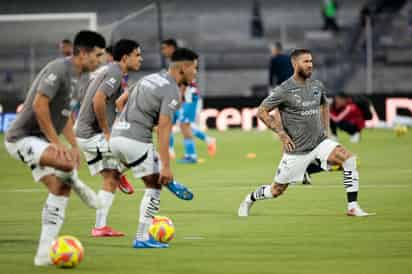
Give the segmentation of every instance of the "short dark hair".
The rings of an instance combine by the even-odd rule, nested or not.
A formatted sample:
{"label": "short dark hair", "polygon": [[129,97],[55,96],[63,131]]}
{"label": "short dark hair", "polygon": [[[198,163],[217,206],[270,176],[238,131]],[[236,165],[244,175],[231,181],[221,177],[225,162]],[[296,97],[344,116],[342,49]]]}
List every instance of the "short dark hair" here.
{"label": "short dark hair", "polygon": [[171,57],[171,61],[173,62],[190,61],[194,61],[198,59],[198,54],[191,50],[187,48],[177,48],[176,50]]}
{"label": "short dark hair", "polygon": [[60,41],[62,42],[60,43],[65,44],[70,44],[71,46],[72,42],[70,39],[66,38]]}
{"label": "short dark hair", "polygon": [[111,55],[113,55],[113,47],[114,46],[110,45],[108,46],[107,46],[105,50],[106,52],[107,53]]}
{"label": "short dark hair", "polygon": [[120,61],[124,55],[127,55],[133,52],[134,50],[139,48],[140,47],[139,43],[133,40],[126,39],[122,39],[118,41],[117,41],[113,47],[112,51],[113,59],[116,61]]}
{"label": "short dark hair", "polygon": [[277,50],[282,51],[283,49],[282,43],[278,41],[277,40],[274,45]]}
{"label": "short dark hair", "polygon": [[306,49],[301,48],[303,49],[294,49],[291,54],[291,56],[290,54],[291,59],[295,59],[299,57],[300,55],[307,54],[311,54],[313,53],[310,50]]}
{"label": "short dark hair", "polygon": [[96,47],[103,48],[107,47],[106,46],[105,38],[100,34],[96,32],[88,30],[83,30],[78,32],[75,36],[74,41],[74,53],[76,56],[79,52],[79,48],[83,48],[89,51],[93,50]]}
{"label": "short dark hair", "polygon": [[166,39],[161,42],[161,44],[167,45],[169,46],[173,46],[175,49],[178,48],[178,45],[176,40],[172,38],[168,38],[170,39]]}

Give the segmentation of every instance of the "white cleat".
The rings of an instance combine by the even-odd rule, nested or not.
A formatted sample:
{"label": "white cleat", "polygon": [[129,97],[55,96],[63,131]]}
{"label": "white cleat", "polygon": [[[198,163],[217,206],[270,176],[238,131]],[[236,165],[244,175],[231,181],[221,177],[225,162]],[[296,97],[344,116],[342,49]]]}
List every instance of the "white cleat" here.
{"label": "white cleat", "polygon": [[238,216],[241,217],[245,217],[249,216],[249,212],[251,207],[252,207],[253,203],[253,201],[250,201],[250,194],[248,194],[244,200],[241,203],[238,210]]}
{"label": "white cleat", "polygon": [[347,216],[362,217],[370,216],[375,215],[377,214],[375,213],[368,213],[364,211],[358,206],[357,207],[353,207],[347,210]]}
{"label": "white cleat", "polygon": [[46,256],[36,256],[34,259],[34,265],[37,266],[48,266],[52,264],[51,260],[48,255]]}

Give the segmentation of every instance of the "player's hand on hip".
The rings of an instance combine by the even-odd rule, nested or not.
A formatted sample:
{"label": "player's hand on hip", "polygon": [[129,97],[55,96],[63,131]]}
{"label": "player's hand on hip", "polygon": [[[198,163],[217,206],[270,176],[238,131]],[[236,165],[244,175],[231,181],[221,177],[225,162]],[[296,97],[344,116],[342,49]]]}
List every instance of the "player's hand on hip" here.
{"label": "player's hand on hip", "polygon": [[170,168],[162,168],[160,172],[159,180],[159,184],[166,185],[172,181],[173,181],[173,176],[172,172]]}
{"label": "player's hand on hip", "polygon": [[295,145],[292,140],[286,132],[279,132],[279,134],[278,135],[283,145],[284,151],[289,152],[293,151],[295,149]]}

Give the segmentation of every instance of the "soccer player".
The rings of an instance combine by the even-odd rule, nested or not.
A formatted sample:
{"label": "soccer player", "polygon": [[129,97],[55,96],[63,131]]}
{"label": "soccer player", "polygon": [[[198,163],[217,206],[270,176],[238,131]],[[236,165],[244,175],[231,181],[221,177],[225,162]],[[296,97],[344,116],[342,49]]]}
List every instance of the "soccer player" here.
{"label": "soccer player", "polygon": [[[173,181],[173,174],[171,170],[168,149],[169,139],[172,127],[172,121],[175,111],[179,109],[180,102],[179,85],[183,83],[189,83],[195,79],[197,72],[197,63],[198,55],[189,49],[179,48],[173,53],[168,70],[146,76],[139,80],[129,92],[129,98],[125,107],[113,126],[110,142],[110,147],[114,155],[120,159],[127,167],[131,168],[136,178],[141,178],[145,184],[146,189],[140,205],[140,211],[139,222],[135,240],[133,244],[133,248],[166,248],[167,244],[160,243],[149,237],[148,231],[153,217],[159,211],[160,201],[160,194],[162,185],[170,186]],[[160,160],[154,147],[152,139],[152,130],[157,125]],[[182,188],[178,191],[186,192],[183,186],[179,184]]]}
{"label": "soccer player", "polygon": [[[181,132],[184,138],[184,157],[178,161],[179,163],[192,164],[197,163],[197,156],[195,143],[192,136],[194,136],[207,144],[208,150],[208,154],[211,156],[215,156],[216,152],[216,139],[209,136],[195,125],[198,108],[201,100],[200,93],[195,81],[193,81],[187,86],[182,86],[179,88],[185,89],[183,99],[182,107],[177,111],[173,120],[173,124],[179,122]],[[176,49],[178,48],[176,40],[172,39],[167,39],[162,41],[161,46],[161,53],[168,61]],[[169,153],[171,158],[175,158],[174,143],[174,137],[172,133],[171,135],[169,143]]]}
{"label": "soccer player", "polygon": [[100,173],[103,179],[102,189],[98,193],[102,206],[96,212],[96,222],[91,234],[96,237],[124,236],[124,233],[116,231],[107,225],[107,218],[114,199],[116,188],[120,185],[125,185],[124,188],[129,189],[130,194],[134,192],[133,187],[121,177],[122,168],[118,160],[111,154],[108,143],[110,136],[111,128],[116,116],[116,111],[115,102],[122,93],[122,81],[124,77],[131,70],[136,71],[140,68],[142,60],[140,47],[138,43],[132,40],[122,39],[117,42],[113,48],[113,55],[114,61],[100,68],[92,74],[89,86],[82,104],[77,122],[75,131],[78,144],[83,151],[88,164],[91,175],[94,176]]}
{"label": "soccer player", "polygon": [[[52,242],[57,236],[63,223],[71,187],[87,205],[93,208],[99,208],[99,201],[97,195],[78,178],[76,170],[79,166],[80,157],[73,130],[73,123],[70,110],[70,94],[72,90],[72,80],[80,76],[83,71],[95,69],[98,63],[98,55],[104,50],[105,40],[100,34],[90,31],[81,31],[75,35],[74,44],[74,55],[70,57],[57,59],[47,64],[39,73],[32,84],[25,100],[23,110],[17,117],[6,134],[5,146],[10,155],[23,162],[31,169],[34,180],[43,182],[49,193],[42,211],[42,225],[40,239],[34,262],[36,266],[50,265],[49,248]],[[70,144],[71,148],[62,143],[58,136],[62,133]]]}
{"label": "soccer player", "polygon": [[[356,156],[328,137],[329,127],[329,110],[326,98],[326,90],[321,82],[311,79],[313,65],[311,52],[305,48],[292,51],[291,58],[294,69],[294,73],[292,77],[274,89],[272,93],[263,101],[258,110],[258,117],[272,130],[277,133],[283,145],[284,152],[272,185],[262,185],[255,191],[247,195],[240,205],[238,212],[238,216],[248,216],[251,208],[255,201],[276,198],[286,191],[289,184],[302,180],[307,166],[315,159],[319,159],[323,169],[327,170],[329,165],[341,165],[343,169],[343,181],[347,194],[347,216],[365,216],[370,215],[361,209],[357,201],[359,186],[359,176],[356,164]],[[280,111],[280,120],[268,113],[276,108]]]}
{"label": "soccer player", "polygon": [[73,44],[71,40],[69,39],[63,39],[59,44],[59,49],[63,57],[67,57],[72,56],[73,52]]}

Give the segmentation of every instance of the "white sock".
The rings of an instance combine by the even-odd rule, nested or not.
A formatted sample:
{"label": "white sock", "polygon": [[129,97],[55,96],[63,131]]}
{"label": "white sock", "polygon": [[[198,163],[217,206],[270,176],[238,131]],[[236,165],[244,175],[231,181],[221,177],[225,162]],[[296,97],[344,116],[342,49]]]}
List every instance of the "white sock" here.
{"label": "white sock", "polygon": [[68,201],[68,197],[62,196],[57,196],[51,193],[49,193],[45,204],[42,211],[42,222],[41,233],[38,247],[36,257],[44,257],[48,256],[50,246],[53,240],[55,240],[58,235],[64,220],[65,210],[67,206]]}
{"label": "white sock", "polygon": [[343,179],[345,188],[347,193],[348,205],[353,202],[357,202],[357,198],[359,189],[359,174],[356,165],[356,156],[353,156],[343,162],[342,166],[343,168],[344,177]]}
{"label": "white sock", "polygon": [[95,226],[96,228],[100,228],[106,226],[107,222],[107,217],[108,215],[114,199],[114,193],[103,190],[100,190],[97,196],[100,200],[101,206],[100,208],[96,210],[96,221]]}
{"label": "white sock", "polygon": [[271,199],[273,198],[273,195],[271,191],[271,185],[262,185],[255,191],[251,193],[248,199],[248,201],[253,202],[258,200]]}
{"label": "white sock", "polygon": [[358,202],[349,202],[348,205],[348,210],[350,210],[350,209],[359,207]]}
{"label": "white sock", "polygon": [[136,235],[136,239],[141,241],[145,241],[149,239],[148,231],[152,221],[153,217],[158,213],[160,206],[160,190],[156,189],[151,189],[146,189],[140,205],[140,212],[138,229]]}

